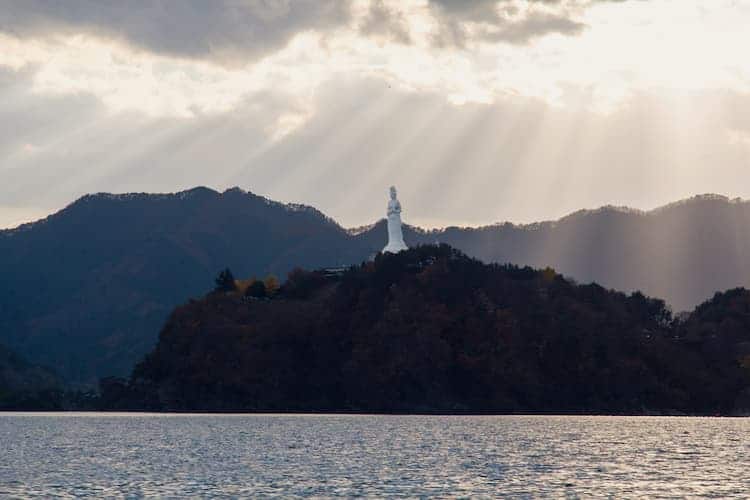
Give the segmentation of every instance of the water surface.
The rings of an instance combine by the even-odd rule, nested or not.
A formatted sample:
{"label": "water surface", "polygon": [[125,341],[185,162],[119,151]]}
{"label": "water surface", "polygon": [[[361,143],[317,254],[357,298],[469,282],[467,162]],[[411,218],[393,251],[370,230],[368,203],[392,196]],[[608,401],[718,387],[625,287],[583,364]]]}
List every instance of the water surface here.
{"label": "water surface", "polygon": [[579,497],[747,497],[750,492],[750,420],[722,418],[519,416],[486,416],[231,415],[59,414],[0,413],[0,497],[207,496],[364,496]]}

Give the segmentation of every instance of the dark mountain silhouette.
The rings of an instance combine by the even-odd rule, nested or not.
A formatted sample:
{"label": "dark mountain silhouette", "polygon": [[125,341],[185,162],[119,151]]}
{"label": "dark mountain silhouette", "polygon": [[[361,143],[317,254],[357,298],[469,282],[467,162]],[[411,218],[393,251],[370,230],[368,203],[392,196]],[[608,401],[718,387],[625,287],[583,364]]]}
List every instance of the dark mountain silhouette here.
{"label": "dark mountain silhouette", "polygon": [[235,189],[221,194],[203,187],[172,195],[129,194],[123,195],[98,194],[86,196],[45,220],[0,233],[0,328],[2,340],[34,361],[53,367],[74,381],[94,381],[99,375],[128,373],[135,361],[153,347],[159,329],[174,306],[203,293],[219,269],[229,266],[239,277],[271,272],[282,276],[294,266],[315,267],[331,263],[352,262],[362,258],[363,251],[357,252],[347,232],[313,208],[293,205],[284,205]]}
{"label": "dark mountain silhouette", "polygon": [[175,310],[162,331],[156,348],[136,367],[129,382],[108,379],[102,383],[103,407],[191,411],[320,411],[619,412],[741,413],[749,409],[750,361],[745,347],[750,339],[750,294],[745,290],[732,290],[701,306],[686,322],[675,321],[663,301],[635,293],[627,295],[594,285],[576,285],[553,271],[482,263],[445,246],[422,246],[394,255],[381,255],[340,275],[298,271],[270,298],[247,297],[237,292],[217,291]]}
{"label": "dark mountain silhouette", "polygon": [[63,402],[63,383],[57,375],[48,369],[30,363],[11,351],[7,347],[0,345],[0,410],[46,409],[50,410],[61,409]]}
{"label": "dark mountain silhouette", "polygon": [[[237,278],[274,274],[283,280],[290,268],[299,267],[310,269],[361,262],[383,248],[387,234],[384,221],[350,232],[311,207],[278,203],[235,188],[220,194],[204,187],[174,194],[87,195],[49,218],[0,233],[0,340],[34,362],[52,367],[72,381],[90,383],[104,375],[124,375],[153,346],[159,330],[173,307],[205,292],[220,269],[229,267]],[[435,232],[405,227],[407,244],[444,242],[486,262],[506,262],[537,267],[550,266],[581,282],[596,281],[607,287],[628,291],[637,289],[666,299],[677,311],[690,308],[721,290],[750,283],[750,231],[750,204],[715,196],[702,196],[647,213],[610,207],[576,213],[557,221],[521,226],[506,224],[477,228],[449,228]]]}

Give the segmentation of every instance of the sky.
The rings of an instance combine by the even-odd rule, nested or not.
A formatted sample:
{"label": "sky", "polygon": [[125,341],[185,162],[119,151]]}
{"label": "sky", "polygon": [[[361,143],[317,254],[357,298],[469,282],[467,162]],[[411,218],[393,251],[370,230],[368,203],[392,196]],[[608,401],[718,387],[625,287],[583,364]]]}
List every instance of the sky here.
{"label": "sky", "polygon": [[41,218],[90,192],[174,192],[200,185],[222,190],[235,186],[276,200],[313,205],[349,228],[370,223],[384,216],[390,184],[398,187],[405,222],[426,227],[549,220],[580,209],[612,204],[648,209],[697,194],[714,193],[750,199],[750,0],[129,0],[0,0],[0,228]]}

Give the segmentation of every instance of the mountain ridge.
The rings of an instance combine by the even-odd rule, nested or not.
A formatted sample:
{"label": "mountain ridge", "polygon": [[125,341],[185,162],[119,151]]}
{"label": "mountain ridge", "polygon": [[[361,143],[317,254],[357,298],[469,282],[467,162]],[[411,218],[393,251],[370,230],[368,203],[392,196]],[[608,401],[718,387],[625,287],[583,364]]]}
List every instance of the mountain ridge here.
{"label": "mountain ridge", "polygon": [[[122,193],[102,192],[91,193],[83,195],[62,208],[38,220],[26,222],[10,228],[0,228],[0,235],[22,231],[46,222],[51,218],[83,200],[98,199],[106,199],[118,201],[125,201],[142,198],[163,199],[185,199],[200,193],[208,193],[212,195],[223,195],[237,193],[253,196],[265,200],[270,204],[285,207],[290,210],[315,212],[334,223],[350,234],[355,236],[374,228],[386,218],[381,218],[372,223],[349,227],[342,225],[332,216],[328,215],[311,205],[295,202],[281,202],[236,186],[221,191],[205,186],[197,186],[183,191],[153,193],[143,192],[126,192]],[[718,201],[734,204],[750,203],[750,200],[739,197],[734,198],[716,193],[703,193],[674,201],[649,209],[643,209],[622,205],[607,204],[594,208],[582,208],[556,218],[545,219],[526,223],[518,223],[506,220],[476,225],[457,225],[451,224],[426,228],[414,225],[404,224],[417,232],[427,233],[442,232],[449,229],[466,229],[481,230],[509,225],[520,229],[534,229],[540,226],[553,225],[573,217],[610,212],[640,215],[655,214],[701,201]]]}
{"label": "mountain ridge", "polygon": [[[345,228],[313,206],[278,202],[234,187],[221,193],[204,186],[175,193],[100,193],[84,196],[47,218],[0,232],[0,282],[8,285],[0,290],[0,341],[34,362],[51,367],[72,380],[91,382],[104,375],[123,375],[153,346],[158,331],[174,307],[206,292],[219,270],[229,267],[239,279],[273,274],[282,279],[295,267],[310,269],[356,264],[380,252],[388,239],[384,219],[360,228]],[[717,195],[701,195],[646,211],[632,211],[610,206],[575,212],[561,219],[525,225],[501,223],[473,228],[455,226],[428,230],[405,224],[404,236],[408,245],[446,243],[481,261],[525,265],[541,269],[549,266],[570,278],[628,292],[636,290],[667,300],[677,311],[690,309],[720,291],[750,284],[750,202]]]}

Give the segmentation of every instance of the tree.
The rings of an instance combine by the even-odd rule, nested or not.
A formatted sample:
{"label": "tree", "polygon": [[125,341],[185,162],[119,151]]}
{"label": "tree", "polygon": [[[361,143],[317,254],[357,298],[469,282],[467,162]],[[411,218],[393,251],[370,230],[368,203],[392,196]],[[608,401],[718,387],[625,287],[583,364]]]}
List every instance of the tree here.
{"label": "tree", "polygon": [[274,295],[280,286],[278,279],[273,275],[269,275],[264,279],[264,283],[266,294],[270,296]]}
{"label": "tree", "polygon": [[226,269],[220,272],[215,281],[216,285],[215,291],[220,292],[231,292],[236,290],[236,283],[233,275],[230,269],[226,267]]}
{"label": "tree", "polygon": [[633,313],[640,319],[646,321],[652,321],[657,325],[662,326],[666,326],[672,322],[672,311],[662,299],[648,297],[639,291],[635,291],[628,298]]}
{"label": "tree", "polygon": [[248,287],[245,293],[245,296],[257,298],[264,298],[267,296],[266,287],[263,281],[255,280]]}
{"label": "tree", "polygon": [[115,408],[119,405],[123,406],[127,406],[130,394],[127,379],[111,376],[102,378],[99,382],[100,402],[102,408]]}

